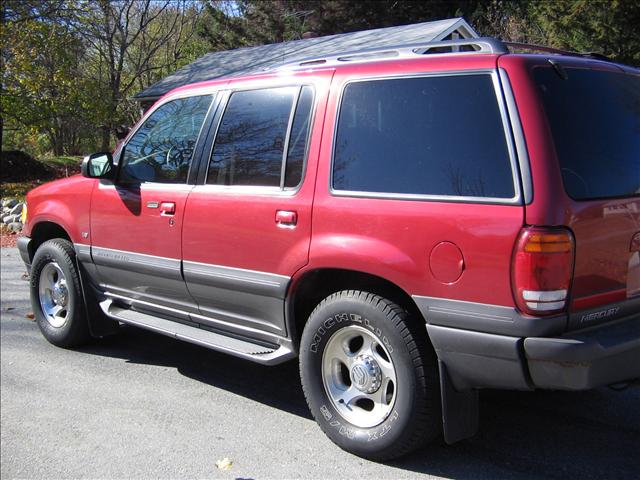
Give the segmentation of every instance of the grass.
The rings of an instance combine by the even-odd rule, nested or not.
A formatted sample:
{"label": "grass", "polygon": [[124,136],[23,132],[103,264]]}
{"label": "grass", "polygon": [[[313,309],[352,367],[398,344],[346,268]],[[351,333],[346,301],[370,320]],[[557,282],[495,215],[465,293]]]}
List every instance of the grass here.
{"label": "grass", "polygon": [[79,164],[82,160],[82,156],[57,156],[55,157],[45,157],[39,160],[45,163],[54,166],[74,166]]}

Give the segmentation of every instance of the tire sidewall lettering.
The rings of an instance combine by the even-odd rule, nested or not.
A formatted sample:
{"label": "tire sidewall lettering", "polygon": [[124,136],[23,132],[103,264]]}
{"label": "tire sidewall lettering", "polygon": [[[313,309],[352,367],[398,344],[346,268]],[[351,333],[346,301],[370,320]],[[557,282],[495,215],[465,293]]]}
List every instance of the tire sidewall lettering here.
{"label": "tire sidewall lettering", "polygon": [[[401,413],[402,409],[397,409],[398,399],[396,397],[396,407],[382,423],[374,427],[368,428],[361,428],[347,422],[335,409],[329,400],[323,386],[321,386],[323,399],[327,399],[320,403],[318,421],[323,423],[330,429],[336,432],[339,436],[349,440],[353,440],[366,444],[384,441],[392,441],[390,433],[407,420]],[[388,333],[384,331],[386,326],[378,327],[380,322],[362,315],[345,310],[341,310],[334,314],[326,317],[314,331],[309,350],[318,363],[321,361],[324,350],[324,346],[331,336],[341,328],[351,325],[359,326],[368,330],[383,344],[391,355],[396,351]]]}

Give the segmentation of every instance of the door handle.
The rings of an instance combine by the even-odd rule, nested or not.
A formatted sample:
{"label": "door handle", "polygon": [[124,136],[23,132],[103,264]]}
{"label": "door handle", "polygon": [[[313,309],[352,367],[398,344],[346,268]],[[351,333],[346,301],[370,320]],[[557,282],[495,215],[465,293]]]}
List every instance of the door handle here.
{"label": "door handle", "polygon": [[278,227],[283,228],[294,228],[297,223],[297,211],[277,210],[275,217],[275,221]]}
{"label": "door handle", "polygon": [[173,215],[174,215],[176,210],[176,206],[175,202],[162,202],[160,205],[160,211],[162,216]]}

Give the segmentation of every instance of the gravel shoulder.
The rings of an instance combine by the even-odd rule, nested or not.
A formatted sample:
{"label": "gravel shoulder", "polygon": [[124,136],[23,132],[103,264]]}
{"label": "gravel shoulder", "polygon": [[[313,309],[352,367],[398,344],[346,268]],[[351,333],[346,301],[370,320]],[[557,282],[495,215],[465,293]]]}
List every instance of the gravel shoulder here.
{"label": "gravel shoulder", "polygon": [[[604,388],[588,392],[481,392],[481,430],[476,437],[449,447],[439,442],[402,460],[385,465],[370,462],[341,451],[327,439],[309,416],[301,389],[295,361],[276,367],[260,366],[142,330],[124,328],[120,334],[73,351],[53,347],[42,338],[34,322],[25,316],[30,312],[27,283],[21,277],[24,271],[16,248],[0,249],[1,275],[0,368],[0,476],[4,478],[264,478],[360,478],[383,479],[418,478],[637,478],[640,462],[637,450],[640,440],[640,388],[617,392]],[[229,471],[217,470],[215,463],[226,456],[234,463]]]}

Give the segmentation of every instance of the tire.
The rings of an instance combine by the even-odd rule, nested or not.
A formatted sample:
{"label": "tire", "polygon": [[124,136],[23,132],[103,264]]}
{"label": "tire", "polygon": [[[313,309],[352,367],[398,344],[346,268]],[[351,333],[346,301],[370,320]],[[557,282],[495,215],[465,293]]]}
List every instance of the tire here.
{"label": "tire", "polygon": [[303,332],[300,350],[300,375],[305,396],[312,414],[325,434],[341,448],[358,456],[377,461],[384,461],[397,458],[417,449],[440,435],[442,428],[438,371],[435,353],[428,342],[426,330],[421,322],[414,322],[407,312],[391,301],[371,293],[350,290],[335,293],[323,300],[311,314]]}
{"label": "tire", "polygon": [[30,282],[31,303],[37,324],[43,335],[49,342],[57,346],[67,348],[83,344],[90,338],[87,320],[84,307],[80,281],[76,265],[74,248],[69,241],[62,239],[54,239],[45,242],[38,248],[33,258]]}

